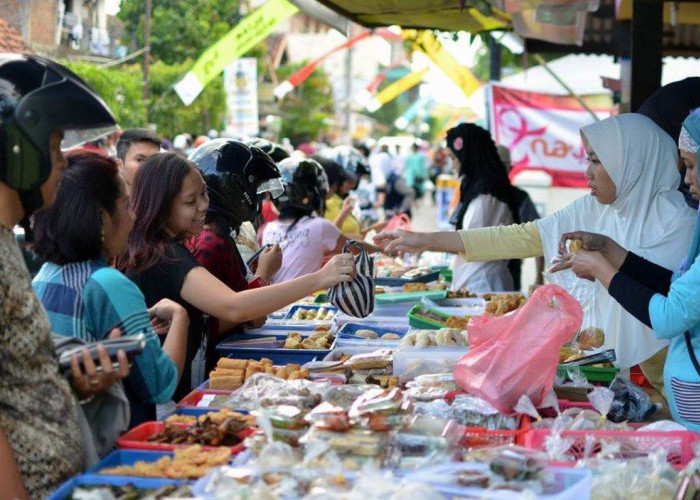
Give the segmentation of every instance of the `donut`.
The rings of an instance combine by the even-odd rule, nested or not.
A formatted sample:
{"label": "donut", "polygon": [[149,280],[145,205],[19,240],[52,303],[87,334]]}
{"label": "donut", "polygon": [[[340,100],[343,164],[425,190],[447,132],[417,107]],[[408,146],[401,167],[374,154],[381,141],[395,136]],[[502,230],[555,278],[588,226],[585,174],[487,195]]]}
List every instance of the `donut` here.
{"label": "donut", "polygon": [[400,342],[399,345],[401,347],[412,347],[416,345],[418,335],[414,332],[411,332],[403,337]]}
{"label": "donut", "polygon": [[461,330],[450,328],[444,328],[439,330],[436,334],[436,341],[438,346],[467,346],[466,336]]}
{"label": "donut", "polygon": [[376,339],[379,337],[377,333],[375,331],[366,329],[360,329],[362,330],[357,330],[355,333],[356,336],[362,337],[370,339]]}
{"label": "donut", "polygon": [[397,340],[401,339],[401,336],[395,333],[384,333],[380,338],[380,339],[385,340]]}
{"label": "donut", "polygon": [[417,347],[428,347],[432,345],[435,345],[433,340],[430,335],[427,331],[422,331],[418,333],[417,339],[415,345]]}

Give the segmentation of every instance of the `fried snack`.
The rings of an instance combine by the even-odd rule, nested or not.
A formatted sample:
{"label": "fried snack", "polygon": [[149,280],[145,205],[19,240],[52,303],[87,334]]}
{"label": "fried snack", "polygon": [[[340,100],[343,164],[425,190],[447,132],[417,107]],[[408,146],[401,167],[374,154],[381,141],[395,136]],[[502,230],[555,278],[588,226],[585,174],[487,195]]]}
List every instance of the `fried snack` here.
{"label": "fried snack", "polygon": [[503,315],[515,310],[524,305],[526,301],[525,297],[519,294],[484,294],[483,298],[488,301],[485,308],[485,313],[487,314],[499,316]]}
{"label": "fried snack", "polygon": [[351,357],[344,363],[354,370],[378,369],[387,367],[392,361],[391,350],[380,350],[370,353],[358,354]]}
{"label": "fried snack", "polygon": [[287,363],[286,365],[286,369],[289,371],[293,371],[301,369],[301,365],[296,363]]}
{"label": "fried snack", "polygon": [[564,346],[559,349],[559,363],[562,363],[575,360],[585,356],[585,355],[581,350],[576,347],[568,346]]}
{"label": "fried snack", "polygon": [[454,347],[464,347],[468,346],[466,332],[459,329],[448,328],[444,328],[437,331],[436,336],[436,342],[437,346]]}
{"label": "fried snack", "polygon": [[447,284],[445,283],[432,283],[427,285],[427,290],[431,291],[436,290],[446,290],[447,288]]}
{"label": "fried snack", "polygon": [[322,325],[317,325],[314,329],[314,331],[319,332],[325,332],[330,331],[332,325],[326,324]]}
{"label": "fried snack", "polygon": [[572,253],[576,252],[582,249],[583,247],[583,241],[580,239],[572,239],[570,240],[569,241],[569,252]]}
{"label": "fried snack", "polygon": [[379,337],[379,336],[375,331],[366,329],[360,329],[355,332],[355,335],[361,337],[371,339],[375,339]]}
{"label": "fried snack", "polygon": [[402,291],[405,292],[410,292],[425,291],[429,290],[427,284],[418,282],[419,283],[406,283],[402,285]]}
{"label": "fried snack", "polygon": [[211,378],[209,384],[209,389],[220,389],[231,390],[239,388],[243,383],[243,377],[237,376],[219,376],[221,377]]}
{"label": "fried snack", "polygon": [[580,349],[585,350],[597,349],[603,345],[605,341],[605,335],[602,329],[595,327],[587,327],[581,331],[577,339]]}
{"label": "fried snack", "polygon": [[470,319],[469,315],[465,317],[451,316],[445,321],[445,325],[449,328],[453,328],[461,330],[467,330],[467,325]]}
{"label": "fried snack", "polygon": [[379,337],[382,340],[400,340],[401,338],[401,336],[395,333],[386,333]]}
{"label": "fried snack", "polygon": [[245,371],[246,370],[240,369],[226,369],[215,367],[215,369],[210,372],[210,378],[214,378],[224,376],[243,376]]}
{"label": "fried snack", "polygon": [[448,299],[453,298],[474,298],[478,296],[474,293],[470,293],[468,289],[458,289],[460,290],[452,291],[448,291],[447,296]]}
{"label": "fried snack", "polygon": [[154,462],[137,461],[133,466],[124,466],[102,469],[99,474],[146,477],[160,477],[178,479],[197,479],[203,476],[213,467],[228,464],[231,452],[229,448],[224,447],[211,451],[204,451],[201,445],[194,445],[186,448],[175,450],[173,458],[166,456]]}
{"label": "fried snack", "polygon": [[244,370],[247,366],[248,360],[236,359],[225,358],[221,358],[217,363],[217,367],[228,369],[233,369]]}
{"label": "fried snack", "polygon": [[289,336],[285,341],[283,345],[283,348],[288,349],[299,349],[301,345],[302,342],[301,342],[300,338],[296,338]]}
{"label": "fried snack", "polygon": [[300,344],[300,348],[303,349],[318,349],[318,346],[314,340],[308,338],[303,340]]}
{"label": "fried snack", "polygon": [[427,347],[435,345],[435,341],[432,337],[429,332],[425,331],[420,331],[417,336],[415,344],[416,347]]}

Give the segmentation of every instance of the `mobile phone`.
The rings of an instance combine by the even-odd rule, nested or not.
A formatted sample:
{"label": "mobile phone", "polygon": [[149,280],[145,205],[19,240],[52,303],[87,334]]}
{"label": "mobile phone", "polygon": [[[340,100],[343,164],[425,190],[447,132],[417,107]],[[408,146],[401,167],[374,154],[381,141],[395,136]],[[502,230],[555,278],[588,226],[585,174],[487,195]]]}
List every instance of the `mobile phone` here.
{"label": "mobile phone", "polygon": [[81,352],[83,348],[88,348],[91,357],[94,361],[98,372],[102,371],[96,344],[100,343],[104,346],[115,370],[119,368],[119,363],[117,355],[120,350],[124,351],[130,365],[133,359],[145,349],[146,341],[146,335],[142,333],[136,335],[125,336],[114,339],[107,339],[97,342],[93,342],[82,344],[72,343],[63,347],[59,354],[59,366],[62,372],[66,375],[71,375],[71,366],[70,361],[73,354],[78,355],[78,359],[82,369],[83,367]]}
{"label": "mobile phone", "polygon": [[246,264],[250,269],[252,265],[253,265],[258,261],[261,254],[265,249],[270,247],[273,245],[269,244],[265,244],[267,245],[264,245],[250,257],[246,263]]}

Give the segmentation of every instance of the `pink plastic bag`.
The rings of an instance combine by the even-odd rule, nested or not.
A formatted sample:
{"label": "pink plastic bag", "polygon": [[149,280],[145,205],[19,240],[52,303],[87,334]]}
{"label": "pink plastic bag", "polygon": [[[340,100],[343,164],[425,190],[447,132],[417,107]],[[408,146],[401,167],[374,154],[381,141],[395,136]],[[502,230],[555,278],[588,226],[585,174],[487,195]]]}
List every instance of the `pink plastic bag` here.
{"label": "pink plastic bag", "polygon": [[470,350],[457,363],[454,373],[456,384],[465,391],[486,400],[503,413],[510,414],[521,395],[527,395],[537,407],[552,389],[559,358],[559,348],[571,340],[578,330],[582,322],[583,313],[581,305],[564,289],[556,285],[547,285],[538,288],[523,307],[512,313],[499,317],[486,315],[473,317],[468,324]]}

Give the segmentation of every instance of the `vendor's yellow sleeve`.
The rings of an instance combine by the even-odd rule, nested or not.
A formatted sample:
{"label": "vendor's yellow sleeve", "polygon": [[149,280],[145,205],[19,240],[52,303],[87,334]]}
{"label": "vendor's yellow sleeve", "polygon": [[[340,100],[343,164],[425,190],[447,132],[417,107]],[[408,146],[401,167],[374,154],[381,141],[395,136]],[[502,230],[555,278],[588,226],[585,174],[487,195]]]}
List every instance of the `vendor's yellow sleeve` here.
{"label": "vendor's yellow sleeve", "polygon": [[464,252],[459,255],[467,261],[484,261],[534,257],[543,255],[542,241],[537,226],[533,221],[522,224],[516,224],[505,226],[495,226],[458,231],[464,246]]}

